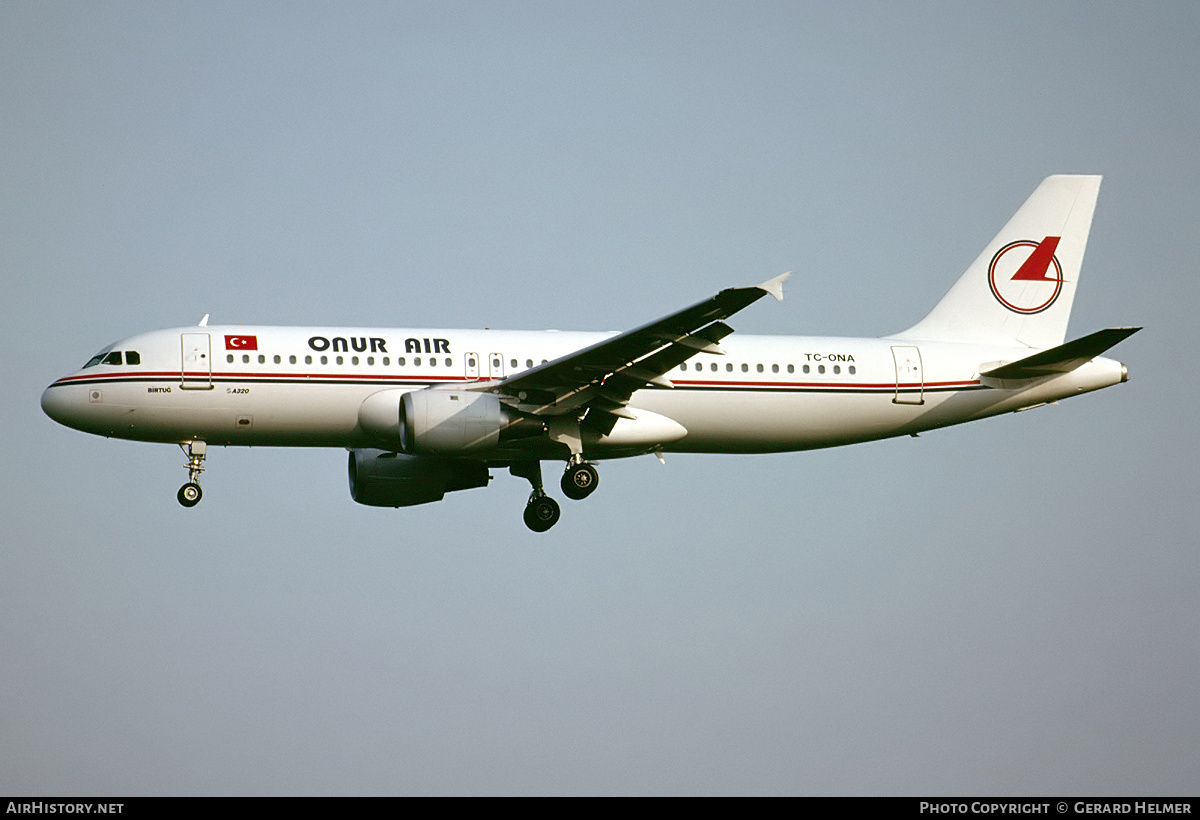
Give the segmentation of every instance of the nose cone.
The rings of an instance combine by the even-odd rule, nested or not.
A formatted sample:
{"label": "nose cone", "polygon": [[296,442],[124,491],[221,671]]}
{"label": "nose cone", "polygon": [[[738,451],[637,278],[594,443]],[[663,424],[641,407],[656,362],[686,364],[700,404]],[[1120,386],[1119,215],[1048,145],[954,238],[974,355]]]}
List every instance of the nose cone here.
{"label": "nose cone", "polygon": [[41,405],[43,410],[50,418],[63,425],[79,429],[81,410],[80,403],[86,404],[86,394],[81,394],[79,386],[52,384],[43,393],[41,397]]}
{"label": "nose cone", "polygon": [[44,390],[41,397],[41,406],[44,413],[54,420],[60,423],[64,423],[65,400],[63,395],[64,391],[58,390],[52,385]]}

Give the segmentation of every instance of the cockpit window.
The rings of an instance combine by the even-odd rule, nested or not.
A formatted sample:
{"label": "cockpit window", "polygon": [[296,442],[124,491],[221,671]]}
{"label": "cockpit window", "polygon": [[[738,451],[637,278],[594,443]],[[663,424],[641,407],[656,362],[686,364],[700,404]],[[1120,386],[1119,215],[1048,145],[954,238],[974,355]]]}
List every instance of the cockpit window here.
{"label": "cockpit window", "polygon": [[92,357],[83,367],[85,369],[95,366],[101,363],[110,352],[113,346],[111,344],[104,348]]}
{"label": "cockpit window", "polygon": [[[92,367],[102,363],[108,365],[122,365],[123,361],[121,351],[111,351],[111,345],[95,355],[84,365],[84,369]],[[141,364],[141,359],[139,351],[124,351],[124,364],[135,366]]]}

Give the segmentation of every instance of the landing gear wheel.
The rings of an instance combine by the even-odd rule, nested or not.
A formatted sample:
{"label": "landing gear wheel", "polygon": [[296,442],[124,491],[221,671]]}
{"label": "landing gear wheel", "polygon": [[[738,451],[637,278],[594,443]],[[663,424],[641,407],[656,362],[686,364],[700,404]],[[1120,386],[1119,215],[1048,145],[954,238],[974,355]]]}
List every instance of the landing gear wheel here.
{"label": "landing gear wheel", "polygon": [[189,481],[180,488],[177,494],[177,499],[182,506],[190,508],[198,504],[202,496],[202,490],[198,483],[199,478],[204,469],[204,463],[206,456],[206,442],[198,439],[179,443],[180,447],[188,457],[187,467],[189,475]]}
{"label": "landing gear wheel", "polygon": [[597,488],[599,479],[598,472],[593,465],[583,462],[568,466],[561,479],[561,487],[564,494],[572,500],[581,500],[587,497]]}
{"label": "landing gear wheel", "polygon": [[202,491],[200,486],[194,482],[190,482],[183,485],[179,490],[177,494],[177,499],[182,506],[190,508],[198,504],[202,497]]}
{"label": "landing gear wheel", "polygon": [[542,495],[531,499],[524,510],[523,517],[526,525],[535,532],[544,532],[550,529],[559,520],[561,512],[558,503],[548,496]]}

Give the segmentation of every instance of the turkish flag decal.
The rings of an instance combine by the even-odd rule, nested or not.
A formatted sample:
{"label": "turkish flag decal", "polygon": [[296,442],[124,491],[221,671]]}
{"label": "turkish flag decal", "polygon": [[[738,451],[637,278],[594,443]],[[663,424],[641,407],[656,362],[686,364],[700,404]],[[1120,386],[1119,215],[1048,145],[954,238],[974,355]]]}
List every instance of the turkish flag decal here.
{"label": "turkish flag decal", "polygon": [[257,350],[257,337],[254,335],[225,335],[226,350]]}

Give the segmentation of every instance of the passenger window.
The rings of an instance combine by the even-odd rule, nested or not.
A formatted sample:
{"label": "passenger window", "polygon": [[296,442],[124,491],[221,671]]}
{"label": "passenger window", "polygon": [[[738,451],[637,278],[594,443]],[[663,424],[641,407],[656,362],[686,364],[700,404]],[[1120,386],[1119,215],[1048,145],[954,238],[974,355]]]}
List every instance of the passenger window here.
{"label": "passenger window", "polygon": [[227,363],[233,364],[232,363],[234,362],[234,358],[233,354],[227,354]]}
{"label": "passenger window", "polygon": [[421,358],[419,357],[414,357],[414,366],[420,366],[421,364]]}
{"label": "passenger window", "polygon": [[510,367],[514,369],[518,368],[518,360],[516,359],[511,359],[510,362]]}
{"label": "passenger window", "polygon": [[340,356],[337,356],[335,360],[337,365],[342,365],[344,362],[344,357],[339,355]]}
{"label": "passenger window", "polygon": [[273,358],[273,362],[276,364],[281,364],[282,360],[280,355],[276,354]]}
{"label": "passenger window", "polygon": [[367,362],[368,366],[372,366],[375,364],[375,360],[373,356],[367,358]]}
{"label": "passenger window", "polygon": [[357,366],[359,363],[359,357],[355,356],[354,356],[352,357],[351,358],[351,364]]}
{"label": "passenger window", "polygon": [[764,367],[761,363],[756,366],[757,373],[763,373],[764,371]]}
{"label": "passenger window", "polygon": [[694,369],[697,371],[701,371],[703,367],[702,363],[696,362],[694,365]]}
{"label": "passenger window", "polygon": [[325,354],[320,357],[320,364],[325,365],[329,364],[328,363],[328,358]]}
{"label": "passenger window", "polygon": [[787,368],[787,372],[790,374],[794,373],[794,365],[788,363]]}
{"label": "passenger window", "polygon": [[432,367],[436,367],[437,365],[437,359],[434,357],[430,357],[429,360],[429,366]]}
{"label": "passenger window", "polygon": [[526,368],[532,368],[533,366],[533,360],[531,359],[527,359],[526,362]]}
{"label": "passenger window", "polygon": [[818,373],[820,374],[824,374],[826,369],[824,365],[819,365],[818,368]]}
{"label": "passenger window", "polygon": [[306,355],[305,358],[305,364],[310,366],[313,362],[312,356],[310,355]]}
{"label": "passenger window", "polygon": [[834,365],[833,370],[834,374],[840,374],[841,370],[841,369],[839,365]]}
{"label": "passenger window", "polygon": [[383,357],[382,361],[382,365],[387,367],[390,363],[390,357]]}
{"label": "passenger window", "polygon": [[452,367],[452,358],[448,357],[444,359],[444,362],[446,367]]}
{"label": "passenger window", "polygon": [[105,356],[102,363],[109,365],[122,365],[122,354],[118,351],[114,351]]}
{"label": "passenger window", "polygon": [[771,369],[773,373],[779,373],[779,367],[777,364],[773,364]]}
{"label": "passenger window", "polygon": [[244,364],[248,364],[250,360],[250,358],[248,354],[244,354],[242,358],[242,360]]}
{"label": "passenger window", "polygon": [[499,370],[501,364],[501,360],[497,358],[492,360],[492,366],[493,370]]}
{"label": "passenger window", "polygon": [[289,358],[289,362],[292,366],[293,365],[297,364],[297,357],[294,355],[290,355]]}
{"label": "passenger window", "polygon": [[406,365],[406,358],[404,357],[398,357],[397,361],[397,365],[402,367]]}
{"label": "passenger window", "polygon": [[748,364],[744,363],[741,366],[741,371],[745,373],[749,371],[749,368]]}
{"label": "passenger window", "polygon": [[258,363],[263,364],[265,364],[266,358],[265,360],[265,355],[261,354],[258,357]]}
{"label": "passenger window", "polygon": [[811,370],[810,366],[806,364],[806,365],[803,366],[803,373],[808,374],[812,371]]}
{"label": "passenger window", "polygon": [[856,368],[853,364],[848,367],[848,372],[852,375],[856,374]]}
{"label": "passenger window", "polygon": [[687,371],[687,365],[688,364],[684,363],[680,365],[680,370],[683,371]]}
{"label": "passenger window", "polygon": [[728,372],[732,372],[734,368],[732,364],[733,363],[727,363],[726,366],[726,371]]}
{"label": "passenger window", "polygon": [[136,351],[126,351],[125,355],[126,365],[140,365],[140,354]]}

